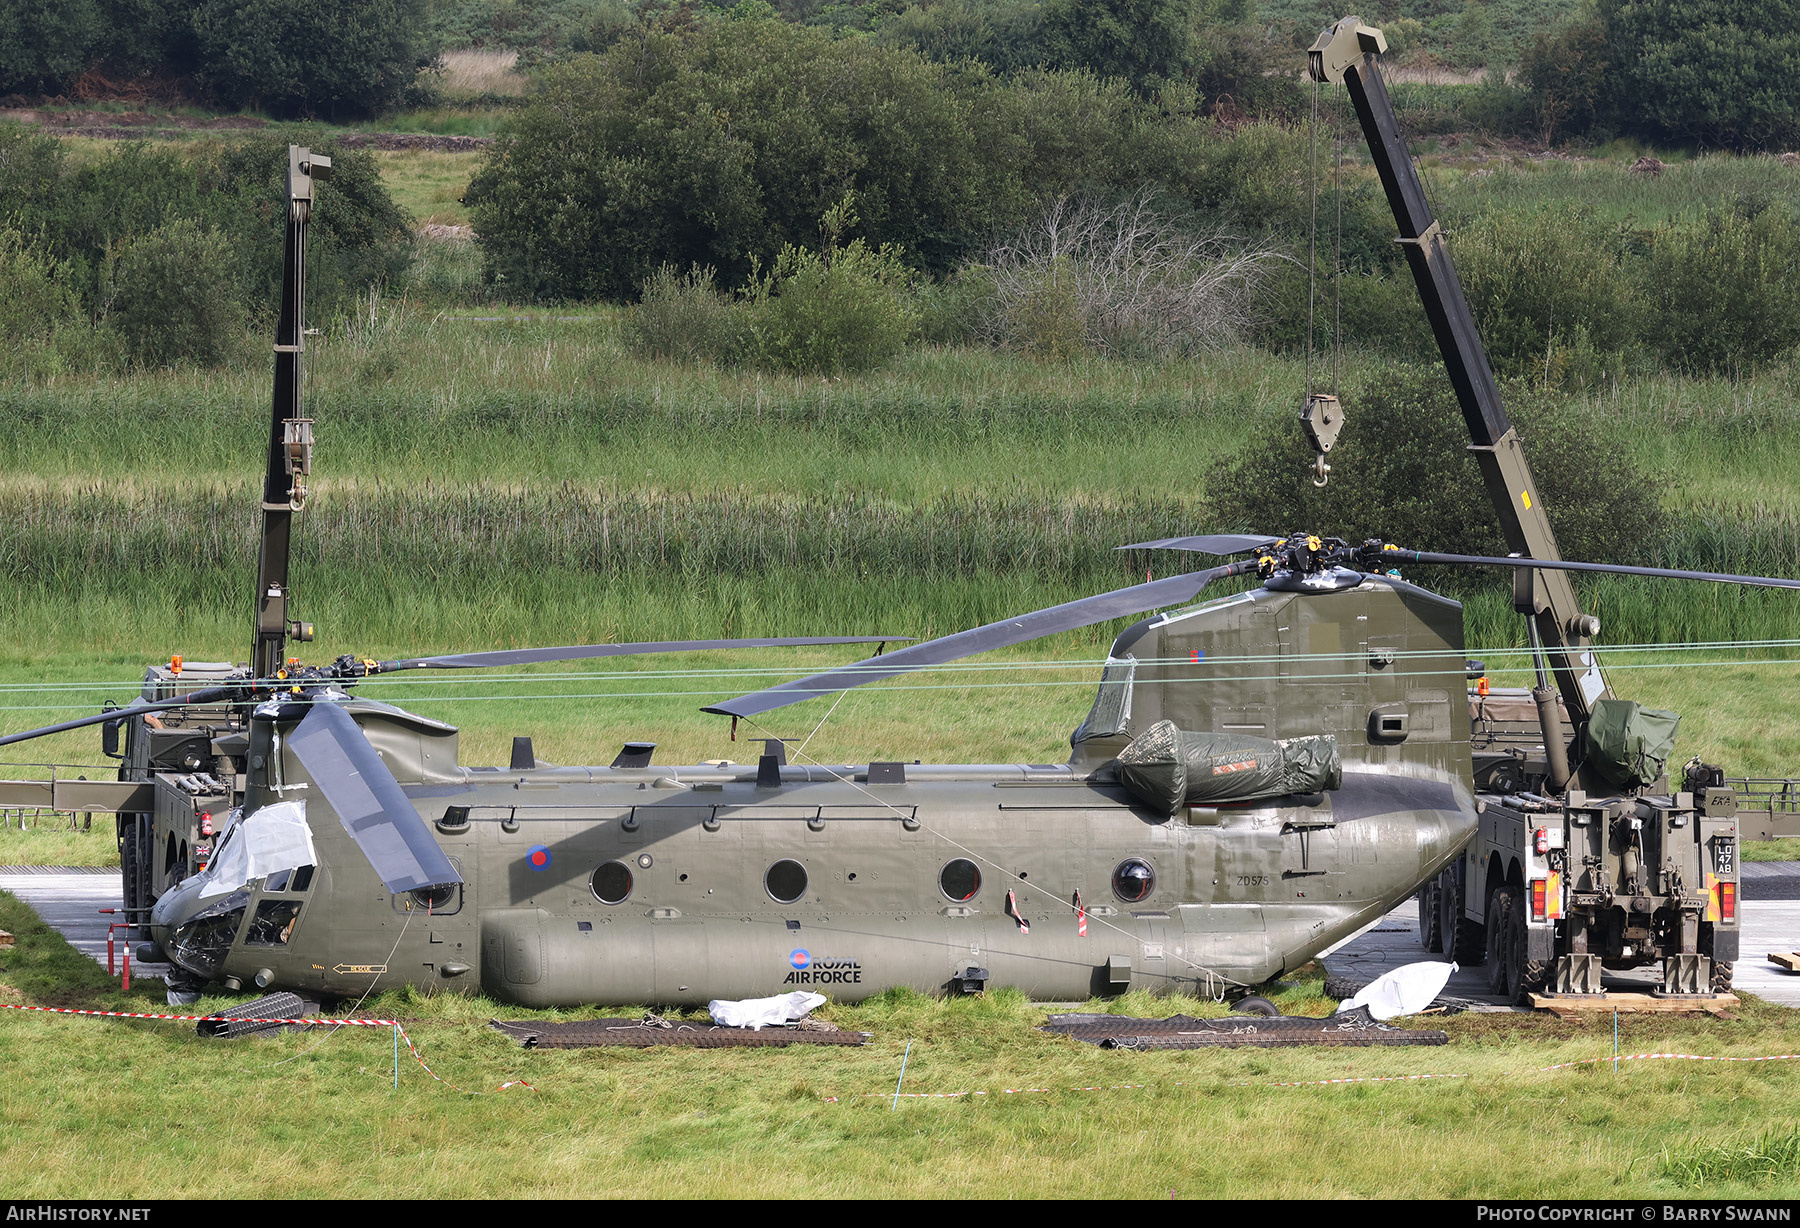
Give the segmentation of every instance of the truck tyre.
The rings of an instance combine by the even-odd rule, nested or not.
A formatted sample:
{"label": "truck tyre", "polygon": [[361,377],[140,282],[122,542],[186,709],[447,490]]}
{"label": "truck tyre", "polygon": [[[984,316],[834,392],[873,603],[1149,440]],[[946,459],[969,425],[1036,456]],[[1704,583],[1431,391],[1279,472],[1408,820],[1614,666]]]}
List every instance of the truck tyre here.
{"label": "truck tyre", "polygon": [[1550,968],[1549,961],[1527,959],[1528,937],[1523,901],[1519,892],[1508,886],[1497,888],[1491,896],[1487,930],[1489,935],[1489,982],[1494,992],[1511,1004],[1529,1005],[1531,995],[1542,991],[1547,982]]}
{"label": "truck tyre", "polygon": [[1731,992],[1733,982],[1734,964],[1728,961],[1723,962],[1715,960],[1711,966],[1710,991],[1715,994],[1721,994]]}
{"label": "truck tyre", "polygon": [[1443,948],[1441,922],[1441,876],[1421,886],[1416,896],[1418,911],[1418,930],[1422,947],[1429,952],[1441,952]]}
{"label": "truck tyre", "polygon": [[1462,966],[1478,966],[1486,959],[1485,933],[1482,925],[1466,920],[1464,916],[1466,892],[1463,876],[1463,863],[1459,860],[1446,869],[1440,880],[1440,929],[1445,945],[1445,953]]}
{"label": "truck tyre", "polygon": [[1484,918],[1487,987],[1492,994],[1503,997],[1509,996],[1506,986],[1507,947],[1510,940],[1509,927],[1504,923],[1508,918],[1502,915],[1508,893],[1500,886],[1489,891]]}

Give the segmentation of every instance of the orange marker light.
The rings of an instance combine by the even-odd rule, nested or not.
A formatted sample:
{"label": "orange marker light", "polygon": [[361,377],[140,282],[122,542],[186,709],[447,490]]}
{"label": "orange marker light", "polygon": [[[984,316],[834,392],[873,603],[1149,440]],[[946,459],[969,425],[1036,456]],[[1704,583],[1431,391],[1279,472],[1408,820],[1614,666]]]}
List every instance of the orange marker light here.
{"label": "orange marker light", "polygon": [[183,659],[181,655],[177,654],[170,657],[170,669],[173,674],[177,676],[181,674],[183,666]]}
{"label": "orange marker light", "polygon": [[1477,695],[1484,698],[1488,696],[1490,692],[1490,681],[1485,675],[1478,680],[1476,685]]}

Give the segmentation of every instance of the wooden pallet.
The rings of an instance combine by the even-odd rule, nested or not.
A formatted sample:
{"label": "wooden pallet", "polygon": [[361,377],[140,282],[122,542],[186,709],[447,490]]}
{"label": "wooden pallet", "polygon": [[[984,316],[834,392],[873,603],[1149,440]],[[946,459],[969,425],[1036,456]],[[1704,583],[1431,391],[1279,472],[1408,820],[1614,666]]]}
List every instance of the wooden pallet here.
{"label": "wooden pallet", "polygon": [[1579,997],[1553,997],[1536,994],[1531,995],[1531,1005],[1565,1018],[1600,1012],[1686,1013],[1697,1012],[1719,1014],[1739,1005],[1739,998],[1729,993],[1716,995],[1706,998],[1665,998],[1639,992],[1613,992]]}
{"label": "wooden pallet", "polygon": [[1790,972],[1800,972],[1800,953],[1778,953],[1770,952],[1767,957],[1768,961]]}

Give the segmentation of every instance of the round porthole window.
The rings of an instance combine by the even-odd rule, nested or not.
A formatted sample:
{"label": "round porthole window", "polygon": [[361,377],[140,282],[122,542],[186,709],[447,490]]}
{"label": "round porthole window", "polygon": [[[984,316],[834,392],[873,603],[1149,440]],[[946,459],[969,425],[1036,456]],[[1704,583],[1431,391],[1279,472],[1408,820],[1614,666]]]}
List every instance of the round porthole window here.
{"label": "round porthole window", "polygon": [[619,861],[610,861],[598,867],[593,873],[591,880],[592,890],[597,899],[606,904],[618,904],[628,898],[634,885],[633,875],[629,867]]}
{"label": "round porthole window", "polygon": [[765,873],[765,888],[773,899],[781,903],[793,903],[802,898],[807,890],[808,876],[805,867],[799,862],[789,859],[783,859],[772,864]]}
{"label": "round porthole window", "polygon": [[949,900],[961,902],[973,899],[980,890],[981,878],[978,866],[970,860],[960,858],[949,861],[942,867],[939,877],[940,889]]}
{"label": "round porthole window", "polygon": [[1117,898],[1128,903],[1140,902],[1150,897],[1155,885],[1155,871],[1149,863],[1139,858],[1130,858],[1119,864],[1112,875],[1112,886]]}

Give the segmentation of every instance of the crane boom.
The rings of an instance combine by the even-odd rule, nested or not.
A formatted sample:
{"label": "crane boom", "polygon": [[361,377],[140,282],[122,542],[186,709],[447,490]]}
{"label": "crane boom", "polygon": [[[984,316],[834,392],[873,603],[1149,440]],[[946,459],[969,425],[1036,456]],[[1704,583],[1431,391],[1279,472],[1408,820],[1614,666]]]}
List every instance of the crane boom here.
{"label": "crane boom", "polygon": [[[1399,229],[1399,237],[1461,410],[1509,551],[1532,558],[1562,558],[1517,434],[1509,419],[1439,225],[1431,209],[1394,112],[1377,60],[1387,45],[1381,31],[1348,16],[1322,33],[1309,52],[1309,73],[1316,83],[1345,85]],[[1515,608],[1532,618],[1566,708],[1577,729],[1586,724],[1594,701],[1611,694],[1590,646],[1598,621],[1582,612],[1567,574],[1533,570],[1518,573],[1525,579],[1515,587]]]}

